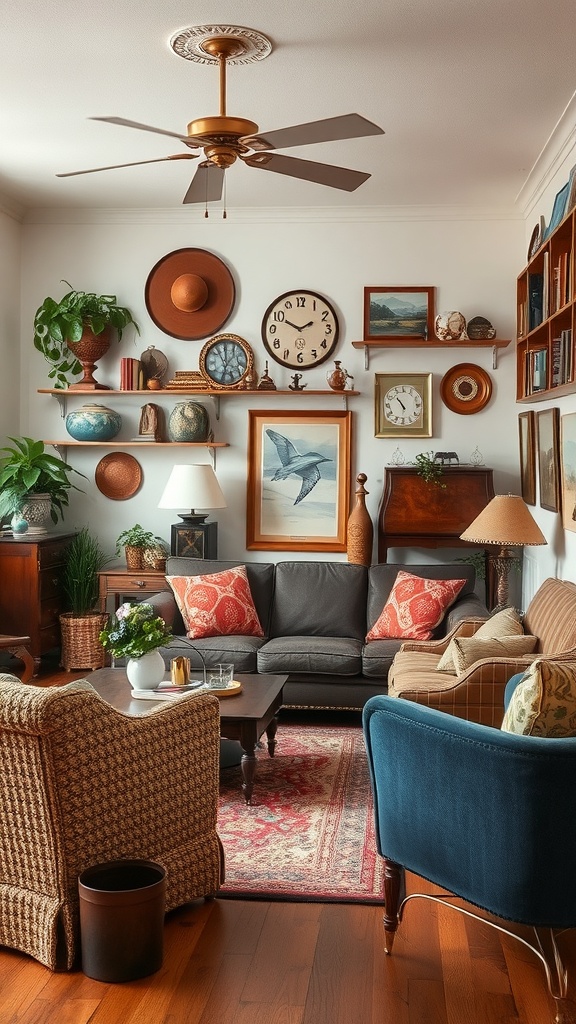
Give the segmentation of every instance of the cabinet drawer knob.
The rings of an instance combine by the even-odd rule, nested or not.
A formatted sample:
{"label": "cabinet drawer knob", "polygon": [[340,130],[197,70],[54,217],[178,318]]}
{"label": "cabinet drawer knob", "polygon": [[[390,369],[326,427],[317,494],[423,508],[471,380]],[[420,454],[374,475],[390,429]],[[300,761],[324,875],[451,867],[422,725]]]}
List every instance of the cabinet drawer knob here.
{"label": "cabinet drawer knob", "polygon": [[146,586],[146,582],[142,580],[136,580],[138,581],[134,581],[136,586],[140,588],[144,588]]}

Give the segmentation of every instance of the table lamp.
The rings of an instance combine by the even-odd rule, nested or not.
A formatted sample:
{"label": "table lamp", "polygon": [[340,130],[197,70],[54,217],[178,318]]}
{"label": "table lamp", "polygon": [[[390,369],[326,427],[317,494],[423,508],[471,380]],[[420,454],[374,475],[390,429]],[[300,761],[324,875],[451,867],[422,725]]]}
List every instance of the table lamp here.
{"label": "table lamp", "polygon": [[171,525],[171,554],[196,558],[208,558],[212,559],[217,557],[217,522],[205,522],[207,514],[198,514],[195,509],[205,509],[226,508],[227,504],[212,466],[205,464],[173,465],[173,467],[157,507],[167,509],[190,509],[190,512],[179,512],[182,522]]}
{"label": "table lamp", "polygon": [[461,534],[460,539],[483,546],[498,545],[501,549],[490,558],[496,571],[498,608],[506,607],[508,603],[508,586],[510,567],[515,555],[509,548],[527,545],[542,545],[547,543],[546,539],[520,495],[495,495],[465,531]]}

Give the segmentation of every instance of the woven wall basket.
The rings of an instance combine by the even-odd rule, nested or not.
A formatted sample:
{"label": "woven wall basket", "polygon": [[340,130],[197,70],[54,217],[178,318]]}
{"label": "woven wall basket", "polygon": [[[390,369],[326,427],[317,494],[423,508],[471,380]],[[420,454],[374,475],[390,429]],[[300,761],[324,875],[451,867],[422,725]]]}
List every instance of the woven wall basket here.
{"label": "woven wall basket", "polygon": [[99,634],[108,621],[108,615],[104,613],[95,613],[84,616],[76,616],[71,613],[62,613],[60,617],[61,636],[62,642],[60,664],[67,671],[78,669],[99,669],[105,666],[105,651],[99,640]]}

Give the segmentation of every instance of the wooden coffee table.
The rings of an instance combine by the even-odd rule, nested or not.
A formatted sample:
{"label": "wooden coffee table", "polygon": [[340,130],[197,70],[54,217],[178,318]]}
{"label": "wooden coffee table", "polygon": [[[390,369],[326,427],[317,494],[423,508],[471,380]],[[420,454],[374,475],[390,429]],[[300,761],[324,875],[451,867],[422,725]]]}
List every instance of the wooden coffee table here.
{"label": "wooden coffee table", "polygon": [[[241,761],[242,787],[247,805],[251,802],[254,784],[256,762],[255,751],[259,738],[266,732],[269,756],[273,757],[275,753],[277,724],[276,715],[282,704],[282,690],[288,676],[265,674],[238,674],[234,677],[243,684],[242,692],[236,696],[220,698],[220,733],[225,738],[239,741],[243,752]],[[103,668],[90,673],[87,677],[98,693],[111,705],[124,713],[136,716],[142,715],[166,701],[139,700],[132,697],[130,685],[123,669]],[[165,679],[171,678],[167,672]]]}

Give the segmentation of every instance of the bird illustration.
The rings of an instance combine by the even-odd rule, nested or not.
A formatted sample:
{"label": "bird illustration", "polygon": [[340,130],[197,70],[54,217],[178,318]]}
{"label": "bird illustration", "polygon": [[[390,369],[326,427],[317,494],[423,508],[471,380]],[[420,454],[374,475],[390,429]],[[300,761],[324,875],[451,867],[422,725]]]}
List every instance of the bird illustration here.
{"label": "bird illustration", "polygon": [[318,464],[323,462],[334,461],[315,452],[309,452],[301,455],[290,440],[272,429],[266,429],[266,433],[276,447],[282,467],[276,470],[272,481],[284,479],[293,474],[302,477],[302,485],[299,493],[294,502],[294,506],[302,501],[310,492],[320,479]]}

